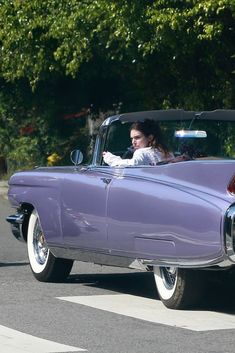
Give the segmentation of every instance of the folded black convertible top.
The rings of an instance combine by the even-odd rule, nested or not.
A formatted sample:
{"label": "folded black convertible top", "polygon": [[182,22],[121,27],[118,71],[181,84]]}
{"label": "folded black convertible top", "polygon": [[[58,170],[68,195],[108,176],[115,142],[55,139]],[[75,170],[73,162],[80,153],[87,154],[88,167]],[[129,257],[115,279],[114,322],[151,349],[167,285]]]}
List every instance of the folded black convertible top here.
{"label": "folded black convertible top", "polygon": [[163,110],[141,111],[121,114],[109,117],[102,125],[110,125],[113,121],[118,120],[122,122],[130,122],[143,121],[149,119],[158,121],[169,120],[167,121],[184,120],[200,119],[205,120],[212,120],[235,121],[235,110],[226,110],[220,109],[212,111],[186,111],[179,109],[171,109],[167,110]]}

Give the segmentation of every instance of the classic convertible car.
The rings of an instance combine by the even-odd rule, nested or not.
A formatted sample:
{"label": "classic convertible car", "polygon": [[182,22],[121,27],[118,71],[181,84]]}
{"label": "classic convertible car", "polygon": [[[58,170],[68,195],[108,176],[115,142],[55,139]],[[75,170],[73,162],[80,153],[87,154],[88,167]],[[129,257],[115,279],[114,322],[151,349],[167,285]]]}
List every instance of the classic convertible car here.
{"label": "classic convertible car", "polygon": [[[11,223],[13,233],[17,239],[27,242],[29,262],[34,276],[40,281],[63,281],[69,275],[74,260],[153,271],[157,289],[161,300],[168,308],[183,309],[196,304],[202,292],[204,273],[211,269],[215,271],[230,271],[235,265],[235,138],[235,110],[221,110],[197,112],[178,110],[160,110],[122,114],[110,117],[103,122],[98,133],[91,163],[87,165],[79,165],[82,161],[82,153],[78,150],[72,152],[71,156],[74,166],[62,167],[40,167],[30,171],[17,172],[9,180],[9,199],[13,207],[17,209],[16,214],[8,217],[7,221]],[[107,150],[122,157],[130,144],[130,123],[152,118],[160,127],[168,147],[175,155],[175,159],[155,166],[145,165],[122,167],[110,167],[103,162],[102,152]]]}

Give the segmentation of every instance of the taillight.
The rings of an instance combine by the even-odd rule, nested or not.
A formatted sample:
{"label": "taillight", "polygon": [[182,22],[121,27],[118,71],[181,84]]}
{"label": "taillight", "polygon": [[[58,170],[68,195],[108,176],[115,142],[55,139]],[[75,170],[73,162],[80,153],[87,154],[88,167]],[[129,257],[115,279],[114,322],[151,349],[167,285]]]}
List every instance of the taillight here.
{"label": "taillight", "polygon": [[230,181],[228,185],[227,189],[231,194],[235,194],[235,176],[233,176],[233,177]]}

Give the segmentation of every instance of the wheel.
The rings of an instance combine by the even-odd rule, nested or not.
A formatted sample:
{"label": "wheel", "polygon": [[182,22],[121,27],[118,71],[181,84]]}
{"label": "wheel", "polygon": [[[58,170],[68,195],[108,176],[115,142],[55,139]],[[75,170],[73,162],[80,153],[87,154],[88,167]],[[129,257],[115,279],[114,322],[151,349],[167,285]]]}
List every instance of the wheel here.
{"label": "wheel", "polygon": [[39,218],[38,214],[35,209],[31,214],[29,220],[27,238],[28,257],[29,259],[31,269],[36,279],[43,282],[59,282],[65,280],[69,274],[73,265],[73,261],[71,260],[57,258],[52,254],[47,246],[45,238],[41,227]]}
{"label": "wheel", "polygon": [[164,305],[169,308],[174,309],[185,309],[194,306],[200,298],[202,294],[203,284],[204,283],[203,276],[200,275],[199,271],[187,269],[172,267],[154,267],[154,273],[155,281],[159,296]]}

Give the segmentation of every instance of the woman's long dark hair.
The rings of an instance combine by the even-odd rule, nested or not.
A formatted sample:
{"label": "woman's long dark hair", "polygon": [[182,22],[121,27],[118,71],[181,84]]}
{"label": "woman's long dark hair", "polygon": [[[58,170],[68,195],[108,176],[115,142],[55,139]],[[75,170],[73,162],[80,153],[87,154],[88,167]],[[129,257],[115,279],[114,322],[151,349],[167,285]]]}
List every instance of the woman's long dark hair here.
{"label": "woman's long dark hair", "polygon": [[155,121],[148,119],[144,120],[146,121],[141,122],[141,121],[133,123],[130,128],[130,132],[132,130],[136,130],[141,132],[145,137],[150,137],[148,136],[153,135],[153,138],[151,142],[150,140],[149,147],[151,147],[156,148],[162,152],[166,157],[169,153],[169,151],[167,147],[163,141],[163,138],[161,130],[159,126]]}

